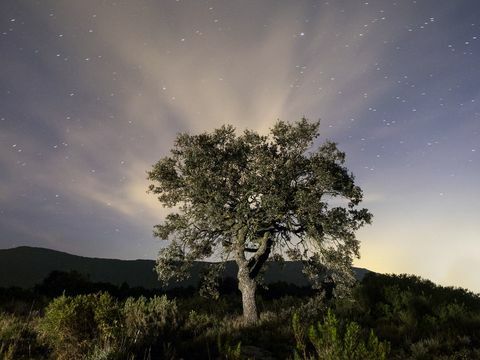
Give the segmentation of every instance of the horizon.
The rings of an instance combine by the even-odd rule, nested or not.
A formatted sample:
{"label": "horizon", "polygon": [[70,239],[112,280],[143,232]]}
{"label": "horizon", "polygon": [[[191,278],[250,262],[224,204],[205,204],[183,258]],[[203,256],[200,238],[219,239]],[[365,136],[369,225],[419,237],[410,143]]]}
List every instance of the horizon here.
{"label": "horizon", "polygon": [[[39,250],[44,250],[61,253],[66,255],[88,259],[101,260],[111,260],[126,261],[126,262],[133,261],[131,262],[140,261],[150,261],[154,262],[157,260],[154,258],[137,258],[125,259],[104,257],[86,256],[76,254],[57,250],[50,248],[29,246],[27,245],[22,245],[17,247],[7,248],[0,248],[0,252],[2,251],[17,250],[15,249],[25,248]],[[421,276],[417,274],[403,273],[396,274],[392,273],[380,273],[368,268],[353,265],[353,271],[357,270],[370,272],[379,274],[388,275],[400,275],[415,276],[419,277],[423,280],[432,281],[432,280]],[[476,295],[480,295],[480,292],[476,291],[472,289],[452,284],[435,284],[441,286],[455,288],[461,288],[471,292]],[[195,260],[194,263],[216,263],[212,260],[206,259],[204,260]],[[294,260],[285,260],[285,262],[290,263],[297,263],[302,261]],[[231,259],[226,261],[228,263],[232,263],[236,266],[235,260]],[[63,269],[58,271],[64,271]],[[154,268],[152,268],[153,273]]]}
{"label": "horizon", "polygon": [[241,2],[166,0],[153,4],[149,2],[88,1],[78,2],[46,1],[39,3],[5,0],[0,5],[0,174],[0,248],[23,246],[42,247],[87,257],[153,259],[163,244],[152,236],[153,227],[169,212],[147,191],[146,171],[171,149],[177,132],[199,133],[232,123],[240,132],[248,128],[264,134],[279,119],[293,122],[304,116],[311,120],[321,119],[319,143],[331,138],[346,154],[346,164],[365,194],[361,205],[373,212],[373,223],[357,231],[361,256],[353,265],[382,273],[405,273],[417,275],[442,285],[457,286],[480,292],[480,279],[475,275],[480,259],[480,206],[480,157],[480,73],[477,65],[480,52],[480,4],[473,0],[448,1],[428,0],[386,3],[382,1],[287,1]]}
{"label": "horizon", "polygon": [[[101,257],[87,256],[79,255],[67,252],[57,250],[50,248],[41,247],[37,247],[25,245],[15,247],[7,248],[0,248],[0,251],[11,250],[22,248],[38,249],[51,251],[58,252],[65,254],[79,257],[83,257],[92,259],[109,260],[132,261],[142,260],[149,261],[156,261],[156,258],[133,258],[129,259],[111,258]],[[211,260],[205,259],[207,260],[197,260],[194,262],[201,262],[214,263],[216,262]],[[284,260],[287,262],[297,262],[299,261],[293,260]],[[226,261],[229,262],[234,262],[234,259]],[[365,268],[360,268],[353,266],[356,268],[363,269]]]}

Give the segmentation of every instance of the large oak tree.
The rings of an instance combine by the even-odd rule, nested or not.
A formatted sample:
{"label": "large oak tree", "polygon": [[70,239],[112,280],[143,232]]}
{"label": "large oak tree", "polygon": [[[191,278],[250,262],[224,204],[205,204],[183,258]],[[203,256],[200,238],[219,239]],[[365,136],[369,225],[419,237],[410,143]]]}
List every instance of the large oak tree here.
{"label": "large oak tree", "polygon": [[372,219],[368,210],[357,207],[362,198],[362,191],[354,182],[354,176],[344,167],[345,154],[338,149],[335,143],[327,141],[315,147],[320,123],[303,119],[295,123],[277,122],[266,136],[247,130],[238,136],[233,126],[224,126],[211,132],[197,135],[179,134],[169,156],[160,159],[147,174],[152,183],[149,188],[164,205],[173,209],[161,224],[155,226],[155,235],[162,239],[171,239],[170,245],[160,251],[157,266],[159,278],[165,280],[173,278],[179,279],[188,274],[188,267],[195,260],[214,258],[225,261],[231,259],[237,262],[239,287],[242,294],[244,318],[246,322],[255,322],[258,318],[255,295],[261,272],[270,258],[285,258],[304,261],[306,273],[314,279],[326,268],[338,279],[351,274],[352,259],[359,256],[359,243],[353,232]]}

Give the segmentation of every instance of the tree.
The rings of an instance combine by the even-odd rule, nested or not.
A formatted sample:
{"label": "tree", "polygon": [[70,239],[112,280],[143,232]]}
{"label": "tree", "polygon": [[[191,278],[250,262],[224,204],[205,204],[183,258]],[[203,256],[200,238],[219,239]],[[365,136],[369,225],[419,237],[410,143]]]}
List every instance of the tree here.
{"label": "tree", "polygon": [[319,280],[319,274],[327,268],[335,279],[353,278],[351,270],[352,259],[359,256],[359,243],[353,232],[371,220],[371,214],[365,209],[356,208],[362,198],[362,191],[354,182],[354,176],[344,167],[345,154],[338,150],[335,143],[329,141],[309,152],[318,136],[319,122],[312,123],[303,119],[293,124],[278,121],[266,137],[248,129],[238,136],[233,126],[224,126],[211,132],[197,135],[179,134],[170,155],[159,160],[147,174],[152,183],[149,188],[166,207],[175,208],[174,212],[167,215],[163,223],[155,226],[154,233],[158,238],[171,240],[170,245],[160,251],[156,269],[161,280],[184,278],[192,261],[214,257],[223,261],[234,259],[238,266],[239,289],[242,294],[244,320],[248,323],[258,320],[255,294],[260,275],[269,258],[300,260],[305,262],[305,272],[314,280]]}

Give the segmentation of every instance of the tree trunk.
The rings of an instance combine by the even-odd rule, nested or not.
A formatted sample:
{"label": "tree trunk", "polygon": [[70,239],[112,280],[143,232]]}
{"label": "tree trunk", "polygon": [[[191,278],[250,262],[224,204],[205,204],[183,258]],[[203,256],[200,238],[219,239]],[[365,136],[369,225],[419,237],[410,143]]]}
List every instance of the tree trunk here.
{"label": "tree trunk", "polygon": [[255,323],[258,319],[258,314],[257,310],[255,297],[257,284],[256,284],[255,280],[250,278],[247,274],[240,274],[244,271],[239,271],[239,277],[238,275],[239,283],[239,289],[242,294],[243,314],[244,320],[246,324],[251,324]]}

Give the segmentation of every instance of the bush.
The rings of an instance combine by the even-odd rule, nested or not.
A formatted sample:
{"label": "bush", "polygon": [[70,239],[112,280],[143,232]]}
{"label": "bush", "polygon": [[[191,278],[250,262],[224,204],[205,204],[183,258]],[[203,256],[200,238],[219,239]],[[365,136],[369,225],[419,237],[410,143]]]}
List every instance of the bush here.
{"label": "bush", "polygon": [[222,341],[220,335],[217,339],[217,343],[218,351],[222,359],[229,360],[237,360],[242,359],[242,348],[241,341],[237,342],[236,344],[232,344],[228,342],[228,339],[224,344]]}
{"label": "bush", "polygon": [[84,358],[100,348],[116,348],[121,337],[121,310],[116,300],[106,293],[92,295],[62,296],[54,299],[46,308],[44,317],[40,319],[37,329],[41,339],[52,349],[56,358],[61,359]]}
{"label": "bush", "polygon": [[140,347],[160,345],[168,348],[165,335],[177,326],[177,308],[175,302],[169,300],[164,296],[147,299],[143,297],[136,299],[128,298],[123,305],[106,293],[79,295],[74,297],[62,296],[55,299],[47,306],[44,317],[40,321],[38,325],[38,331],[42,340],[52,349],[55,357],[59,359],[102,358],[121,358],[131,353],[136,354]]}
{"label": "bush", "polygon": [[216,324],[217,320],[216,318],[209,314],[204,313],[200,313],[194,310],[191,310],[186,320],[185,325],[185,329],[193,334],[193,336],[197,337],[205,333],[209,329],[213,328]]}
{"label": "bush", "polygon": [[94,307],[91,301],[91,296],[84,295],[73,297],[62,296],[55,299],[47,306],[44,317],[40,321],[38,325],[38,330],[40,337],[46,344],[52,348],[56,357],[60,359],[79,358],[89,351],[96,334],[96,328],[94,325]]}
{"label": "bush", "polygon": [[45,351],[38,345],[35,332],[32,326],[32,314],[24,318],[17,317],[11,314],[0,313],[0,358],[5,360],[14,359],[41,358],[41,353]]}
{"label": "bush", "polygon": [[125,334],[133,344],[137,345],[152,344],[167,339],[167,335],[171,335],[173,330],[178,326],[178,310],[175,300],[168,300],[166,296],[155,296],[149,299],[142,297],[137,299],[129,298],[125,301],[123,312],[125,324]]}
{"label": "bush", "polygon": [[296,343],[294,354],[295,359],[349,360],[386,360],[389,351],[389,347],[388,343],[379,341],[371,329],[367,340],[364,339],[364,332],[360,326],[355,322],[349,322],[342,333],[342,329],[334,313],[329,309],[325,317],[323,322],[319,322],[315,325],[310,325],[307,332],[301,323],[298,314],[294,315],[292,325]]}

